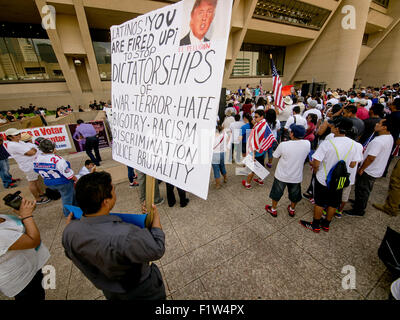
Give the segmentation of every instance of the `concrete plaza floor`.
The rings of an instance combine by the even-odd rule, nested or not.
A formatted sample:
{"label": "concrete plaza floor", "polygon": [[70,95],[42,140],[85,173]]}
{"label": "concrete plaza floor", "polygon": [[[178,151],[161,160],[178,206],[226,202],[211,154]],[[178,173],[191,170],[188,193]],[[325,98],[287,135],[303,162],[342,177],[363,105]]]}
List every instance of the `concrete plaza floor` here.
{"label": "concrete plaza floor", "polygon": [[[273,180],[274,165],[264,186],[253,185],[253,190],[244,190],[240,183],[243,177],[235,175],[235,165],[227,165],[228,182],[216,191],[212,176],[207,202],[189,193],[190,202],[186,208],[175,207],[169,208],[166,201],[158,207],[164,232],[166,236],[166,253],[160,260],[155,262],[162,272],[169,299],[292,299],[339,300],[388,299],[391,283],[395,280],[378,257],[377,251],[388,226],[400,232],[400,216],[390,217],[372,207],[372,203],[384,201],[388,188],[389,178],[377,179],[364,218],[345,217],[333,220],[329,233],[314,234],[298,225],[301,218],[312,219],[313,205],[304,199],[298,204],[296,216],[290,219],[285,209],[289,204],[286,193],[279,205],[277,218],[272,217],[263,209],[270,201],[268,197]],[[35,217],[43,242],[50,249],[51,257],[47,264],[56,267],[56,289],[46,289],[46,300],[83,300],[104,299],[103,293],[92,285],[64,254],[61,238],[65,223],[61,208],[61,199],[36,208]],[[140,212],[139,190],[129,188],[127,181],[116,185],[117,202],[113,212]],[[342,288],[342,279],[347,275],[341,270],[348,265],[356,267],[356,288],[347,290]],[[76,173],[88,157],[84,153],[67,156]],[[303,191],[307,188],[311,175],[308,164],[304,169]],[[112,162],[110,149],[102,149],[104,167]],[[14,177],[24,177],[15,164],[10,168]],[[160,185],[161,195],[166,199],[166,188],[164,182]],[[7,209],[1,208],[0,213],[7,213]],[[0,294],[0,300],[8,299]],[[397,159],[390,165],[392,169]],[[122,165],[120,170],[127,170]]]}

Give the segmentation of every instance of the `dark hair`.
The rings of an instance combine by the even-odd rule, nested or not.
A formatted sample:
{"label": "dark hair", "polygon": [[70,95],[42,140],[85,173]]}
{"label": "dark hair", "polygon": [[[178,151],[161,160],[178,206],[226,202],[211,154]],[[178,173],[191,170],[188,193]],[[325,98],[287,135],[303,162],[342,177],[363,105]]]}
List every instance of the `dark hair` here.
{"label": "dark hair", "polygon": [[276,113],[274,109],[268,109],[265,114],[265,118],[268,124],[271,128],[271,129],[275,129],[277,123],[276,118]]}
{"label": "dark hair", "polygon": [[392,133],[393,129],[393,123],[391,119],[389,118],[385,118],[387,119],[383,119],[382,124],[382,125],[386,127],[388,132]]}
{"label": "dark hair", "polygon": [[346,102],[347,100],[346,96],[341,96],[339,100],[341,102]]}
{"label": "dark hair", "polygon": [[318,116],[316,114],[310,113],[309,113],[307,117],[310,117],[310,122],[314,124],[315,125],[317,125],[318,120]]}
{"label": "dark hair", "polygon": [[301,113],[300,112],[300,107],[298,106],[294,106],[296,107],[293,107],[292,111],[297,114]]}
{"label": "dark hair", "polygon": [[84,165],[87,166],[94,163],[93,162],[93,161],[88,159],[88,160],[85,161]]}
{"label": "dark hair", "polygon": [[342,106],[339,104],[335,104],[332,108],[332,113],[335,114],[341,110]]}
{"label": "dark hair", "polygon": [[381,118],[385,117],[384,116],[384,106],[381,104],[377,103],[373,105],[370,110],[376,115],[377,115]]}
{"label": "dark hair", "polygon": [[240,121],[240,117],[241,118],[239,114],[236,114],[234,117],[235,121]]}
{"label": "dark hair", "polygon": [[298,102],[298,98],[296,96],[292,98],[293,104],[296,104]]}
{"label": "dark hair", "polygon": [[250,98],[246,98],[245,103],[246,104],[250,104],[252,100]]}
{"label": "dark hair", "polygon": [[248,121],[250,125],[250,128],[253,128],[252,120],[253,120],[251,115],[246,113],[243,115],[243,118],[246,118]]}
{"label": "dark hair", "polygon": [[77,183],[75,188],[76,198],[79,206],[85,214],[93,214],[98,212],[101,208],[102,204],[104,200],[112,198],[112,180],[111,175],[107,172],[104,171],[100,172],[96,172],[85,175],[80,178]]}
{"label": "dark hair", "polygon": [[80,119],[78,119],[77,122],[77,124],[81,124],[85,122],[84,121]]}
{"label": "dark hair", "polygon": [[395,105],[396,110],[400,111],[400,98],[396,98],[393,102],[394,107]]}
{"label": "dark hair", "polygon": [[256,104],[257,108],[259,106],[264,106],[265,104],[265,102],[263,98],[261,97],[259,97]]}
{"label": "dark hair", "polygon": [[217,129],[219,133],[223,131],[223,128],[221,124],[221,121],[217,121],[216,129]]}
{"label": "dark hair", "polygon": [[345,107],[345,111],[346,110],[351,113],[354,114],[358,113],[357,112],[357,107],[353,105],[349,105]]}
{"label": "dark hair", "polygon": [[264,110],[257,110],[256,109],[255,114],[257,114],[261,117],[265,117],[265,113]]}

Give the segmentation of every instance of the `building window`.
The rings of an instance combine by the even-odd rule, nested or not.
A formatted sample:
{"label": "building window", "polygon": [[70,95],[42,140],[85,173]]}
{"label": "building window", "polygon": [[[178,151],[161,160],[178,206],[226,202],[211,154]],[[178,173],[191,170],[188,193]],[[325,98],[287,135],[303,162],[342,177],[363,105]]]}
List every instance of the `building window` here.
{"label": "building window", "polygon": [[324,24],[332,11],[299,1],[291,0],[258,0],[253,16],[253,18],[288,24],[319,30]]}
{"label": "building window", "polygon": [[55,70],[61,70],[49,39],[44,38],[46,33],[41,31],[41,25],[35,25],[1,23],[0,26],[0,83],[4,83],[26,81],[64,81],[63,75],[53,71]]}
{"label": "building window", "polygon": [[253,44],[243,43],[234,65],[232,73],[232,77],[254,77],[271,76],[270,59],[270,54],[272,54],[274,62],[281,77],[283,74],[285,51],[285,47],[281,47]]}
{"label": "building window", "polygon": [[111,45],[110,34],[109,30],[91,29],[90,28],[90,32],[92,40],[93,47],[97,62],[100,76],[100,79],[106,81],[111,81]]}
{"label": "building window", "polygon": [[378,4],[379,5],[384,6],[382,7],[388,8],[389,4],[389,0],[373,0],[373,2]]}

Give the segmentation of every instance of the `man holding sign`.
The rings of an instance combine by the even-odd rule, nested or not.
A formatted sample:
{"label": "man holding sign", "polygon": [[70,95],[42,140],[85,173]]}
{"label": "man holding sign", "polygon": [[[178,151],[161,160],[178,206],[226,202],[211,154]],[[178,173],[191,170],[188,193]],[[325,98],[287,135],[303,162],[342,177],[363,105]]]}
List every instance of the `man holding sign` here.
{"label": "man holding sign", "polygon": [[[272,145],[275,140],[275,138],[266,121],[264,118],[264,110],[256,110],[254,118],[256,122],[256,124],[252,130],[248,142],[249,146],[247,158],[251,154],[253,155],[253,159],[260,163],[263,168],[266,152]],[[252,172],[248,175],[247,180],[242,180],[242,185],[248,190],[252,188],[251,182],[255,174]],[[260,185],[264,185],[263,179],[257,178],[253,180]]]}

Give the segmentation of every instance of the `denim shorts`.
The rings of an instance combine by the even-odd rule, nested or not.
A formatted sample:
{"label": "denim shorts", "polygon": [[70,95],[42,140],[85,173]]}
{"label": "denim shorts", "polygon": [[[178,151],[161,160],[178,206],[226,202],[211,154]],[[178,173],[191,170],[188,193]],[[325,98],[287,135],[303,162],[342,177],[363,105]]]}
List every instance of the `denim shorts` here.
{"label": "denim shorts", "polygon": [[301,191],[301,183],[286,183],[274,178],[274,182],[269,195],[271,199],[278,202],[281,198],[283,195],[286,185],[288,189],[289,200],[294,203],[300,202],[302,198]]}

